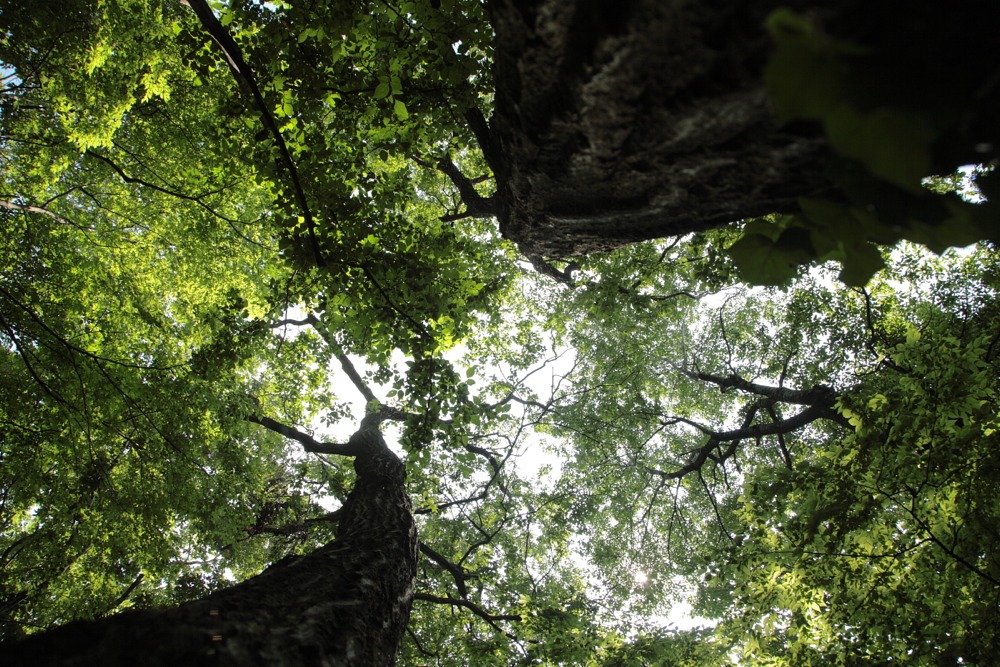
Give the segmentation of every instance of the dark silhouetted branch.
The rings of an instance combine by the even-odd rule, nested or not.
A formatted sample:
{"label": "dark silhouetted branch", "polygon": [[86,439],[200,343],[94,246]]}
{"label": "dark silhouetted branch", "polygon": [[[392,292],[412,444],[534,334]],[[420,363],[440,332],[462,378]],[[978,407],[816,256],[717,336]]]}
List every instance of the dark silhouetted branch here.
{"label": "dark silhouetted branch", "polygon": [[237,44],[216,17],[206,0],[187,0],[187,3],[196,14],[204,27],[220,49],[228,64],[234,77],[249,93],[266,129],[275,141],[290,179],[297,203],[302,212],[315,262],[319,266],[325,266],[326,262],[322,254],[315,231],[315,222],[294,161],[275,119],[261,93],[252,70],[245,61]]}

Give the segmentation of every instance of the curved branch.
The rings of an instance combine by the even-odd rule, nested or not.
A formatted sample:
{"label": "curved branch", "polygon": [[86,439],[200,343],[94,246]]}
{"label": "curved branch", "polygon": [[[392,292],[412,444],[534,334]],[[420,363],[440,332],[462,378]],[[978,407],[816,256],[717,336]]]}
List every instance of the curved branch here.
{"label": "curved branch", "polygon": [[326,261],[322,254],[315,232],[315,223],[294,161],[275,119],[268,108],[256,82],[252,69],[247,65],[237,44],[218,20],[205,0],[187,0],[187,3],[196,14],[204,27],[221,50],[237,82],[243,84],[249,93],[266,129],[275,140],[292,184],[296,200],[302,212],[316,264],[321,267],[326,266]]}
{"label": "curved branch", "polygon": [[309,312],[304,319],[299,320],[288,318],[280,320],[272,324],[272,329],[288,325],[299,326],[311,326],[327,345],[339,362],[345,373],[368,403],[378,403],[380,407],[378,412],[383,420],[402,421],[411,415],[402,410],[387,405],[377,398],[373,391],[364,380],[351,360],[336,341],[332,337],[313,312]]}
{"label": "curved branch", "polygon": [[[106,156],[99,153],[93,150],[88,149],[84,154],[102,162],[109,166],[125,183],[143,186],[169,196],[196,203],[203,207],[214,215],[218,215],[212,209],[202,202],[199,196],[191,195],[169,189],[155,184],[140,178],[128,175],[118,164]],[[218,216],[225,220],[230,220],[222,216]]]}
{"label": "curved branch", "polygon": [[354,436],[346,443],[335,443],[321,442],[304,432],[265,416],[263,417],[252,414],[247,417],[248,421],[262,426],[285,437],[300,443],[306,452],[339,455],[352,457],[362,454],[362,449]]}
{"label": "curved branch", "polygon": [[571,274],[580,268],[576,262],[571,262],[562,270],[557,269],[550,263],[538,255],[534,255],[526,254],[525,256],[530,262],[532,266],[536,271],[572,288],[576,287]]}
{"label": "curved branch", "polygon": [[491,614],[487,612],[470,600],[451,598],[436,596],[424,593],[416,593],[413,600],[418,600],[467,608],[475,614],[489,623],[498,631],[502,631],[495,623],[499,621],[521,621],[522,617],[517,614]]}
{"label": "curved branch", "polygon": [[144,578],[144,574],[141,571],[134,580],[125,590],[108,608],[107,613],[109,613],[113,611],[128,599],[135,590],[142,582]]}
{"label": "curved branch", "polygon": [[0,208],[4,208],[9,210],[27,213],[32,213],[41,214],[49,217],[62,224],[65,224],[89,231],[87,228],[72,222],[61,216],[51,211],[46,208],[32,205],[25,205],[6,200],[0,200]]}
{"label": "curved branch", "polygon": [[[741,428],[720,432],[710,432],[708,442],[695,450],[696,454],[692,460],[677,470],[670,472],[666,472],[650,467],[645,467],[646,472],[667,479],[678,479],[692,472],[699,471],[709,459],[721,464],[736,453],[737,447],[743,440],[759,438],[770,435],[784,435],[820,419],[827,419],[841,424],[842,417],[826,405],[811,405],[797,414],[780,421],[765,423],[751,423],[758,410],[763,406],[757,402],[750,409]],[[730,445],[718,454],[714,454],[725,442]],[[689,420],[677,419],[678,422],[691,423]],[[705,427],[695,424],[700,430]]]}
{"label": "curved branch", "polygon": [[470,444],[465,444],[464,449],[469,452],[476,454],[486,459],[495,474],[500,472],[500,469],[502,465],[493,452],[485,448]]}
{"label": "curved branch", "polygon": [[477,192],[472,181],[464,175],[458,167],[448,158],[441,158],[437,164],[437,168],[449,178],[459,191],[461,198],[467,209],[461,217],[472,217],[487,218],[496,216],[496,207],[494,197],[484,197]]}
{"label": "curved branch", "polygon": [[681,369],[682,373],[690,378],[717,385],[721,390],[734,389],[764,397],[777,402],[790,403],[804,405],[813,405],[821,402],[831,404],[835,398],[835,393],[833,389],[824,385],[817,385],[809,389],[799,390],[778,386],[778,387],[751,382],[735,374],[724,376]]}
{"label": "curved branch", "polygon": [[441,654],[434,652],[432,652],[423,646],[416,635],[408,625],[406,629],[406,633],[414,643],[417,649],[422,655],[433,658],[438,658]]}
{"label": "curved branch", "polygon": [[468,589],[465,582],[472,576],[465,572],[463,568],[455,564],[432,548],[424,542],[419,542],[420,551],[431,560],[450,573],[454,580],[459,593],[463,599],[468,599]]}
{"label": "curved branch", "polygon": [[432,341],[433,338],[424,326],[407,313],[391,299],[387,291],[376,278],[373,272],[366,264],[356,265],[361,269],[365,276],[381,295],[390,309],[409,322],[413,328],[412,330],[419,335],[426,341]]}

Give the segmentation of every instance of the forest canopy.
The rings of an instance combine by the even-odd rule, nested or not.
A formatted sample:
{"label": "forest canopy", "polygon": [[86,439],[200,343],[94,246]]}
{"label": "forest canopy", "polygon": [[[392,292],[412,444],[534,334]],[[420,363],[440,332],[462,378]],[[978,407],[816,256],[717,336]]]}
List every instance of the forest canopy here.
{"label": "forest canopy", "polygon": [[[360,655],[352,664],[395,665],[988,665],[1000,650],[1000,255],[995,242],[996,58],[944,63],[915,85],[878,87],[914,63],[880,60],[886,40],[866,43],[868,22],[854,34],[827,34],[846,23],[843,14],[747,7],[746,16],[682,14],[691,30],[733,30],[732,52],[710,40],[689,51],[720,56],[705,78],[729,97],[714,126],[660,88],[632,96],[594,89],[607,49],[636,52],[640,9],[617,24],[601,13],[539,13],[542,3],[66,0],[57,3],[0,2],[0,657],[36,655],[50,636],[67,655],[84,654],[89,630],[149,619],[165,628],[186,614],[233,613],[224,632],[197,630],[199,655],[218,655],[221,664],[279,664],[231,631],[266,625],[289,665],[318,655]],[[655,109],[691,111],[706,133],[664,158],[604,117],[578,115],[592,100],[652,98]],[[668,177],[685,180],[684,198],[664,204]],[[327,605],[306,595],[322,578],[336,601]],[[955,95],[925,111],[930,92],[947,83]],[[558,26],[546,39],[520,40],[518,31]],[[747,70],[718,72],[748,48]],[[694,76],[690,85],[717,104],[716,90]],[[592,71],[566,56],[593,49]],[[756,171],[759,190],[729,192]],[[942,26],[938,55],[960,37]],[[325,633],[311,633],[330,618],[352,618]],[[616,177],[647,173],[625,193]],[[535,49],[556,49],[564,60],[540,60]],[[317,578],[286,586],[285,572]],[[627,116],[635,129],[661,117]]]}

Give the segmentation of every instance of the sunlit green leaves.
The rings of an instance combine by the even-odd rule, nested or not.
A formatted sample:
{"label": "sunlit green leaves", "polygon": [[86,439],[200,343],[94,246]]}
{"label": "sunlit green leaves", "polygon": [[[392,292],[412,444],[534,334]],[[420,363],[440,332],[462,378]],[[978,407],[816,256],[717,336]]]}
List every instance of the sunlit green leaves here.
{"label": "sunlit green leaves", "polygon": [[[989,211],[943,193],[958,177],[922,185],[942,128],[898,100],[864,97],[855,82],[885,80],[870,51],[827,36],[802,16],[779,11],[769,24],[777,48],[765,78],[781,119],[819,125],[837,158],[830,168],[841,194],[800,200],[800,213],[570,261],[551,260],[558,283],[533,271],[490,221],[465,218],[454,186],[434,166],[447,157],[489,197],[489,171],[462,116],[473,105],[488,109],[490,36],[480,2],[216,3],[219,18],[250,63],[265,102],[256,108],[203,28],[181,4],[69,3],[61,24],[46,4],[4,9],[3,59],[17,72],[3,92],[4,235],[0,242],[0,418],[4,423],[0,568],[8,635],[129,604],[165,604],[202,593],[331,537],[316,496],[342,499],[352,480],[351,466],[319,457],[301,458],[246,418],[267,413],[316,432],[351,415],[330,379],[344,352],[367,363],[361,375],[402,418],[398,436],[423,540],[457,567],[426,558],[403,664],[560,665],[885,663],[946,657],[974,663],[996,642],[997,516],[997,260],[989,246],[936,259],[909,249],[879,250],[905,237],[939,251],[992,230]],[[814,388],[828,400],[823,418],[777,435],[773,426],[810,408],[809,397],[770,402],[724,381],[736,377],[785,393]],[[663,632],[663,615],[690,590],[718,631]],[[748,417],[757,431],[723,440],[699,470],[674,478],[719,433],[737,431]],[[839,283],[828,268],[807,272],[804,263],[840,261]],[[734,267],[766,290],[733,284]],[[983,177],[982,192],[995,195],[996,177]]]}
{"label": "sunlit green leaves", "polygon": [[[942,266],[929,262],[919,271],[924,285],[914,291],[879,288],[861,304],[871,339],[868,345],[875,364],[843,398],[842,412],[854,429],[821,447],[799,451],[795,470],[762,471],[744,491],[739,515],[749,533],[742,551],[742,565],[728,566],[738,611],[721,627],[755,664],[769,658],[776,664],[826,664],[832,659],[878,662],[887,660],[932,661],[941,655],[980,665],[989,660],[980,647],[995,644],[996,609],[984,601],[997,584],[988,570],[996,558],[992,537],[985,537],[981,527],[996,522],[997,505],[976,492],[997,475],[994,436],[982,419],[996,411],[996,372],[984,347],[984,338],[995,340],[997,327],[993,270],[976,268],[996,262],[991,251],[986,255],[954,256]],[[908,260],[891,265],[895,281],[909,274]]]}

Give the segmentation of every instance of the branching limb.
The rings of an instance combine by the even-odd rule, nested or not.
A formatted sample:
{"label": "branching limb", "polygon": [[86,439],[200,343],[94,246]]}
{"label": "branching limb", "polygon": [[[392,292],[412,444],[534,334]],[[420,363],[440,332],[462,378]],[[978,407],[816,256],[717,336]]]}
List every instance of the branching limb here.
{"label": "branching limb", "polygon": [[898,500],[893,495],[878,488],[879,492],[908,514],[931,542],[944,552],[948,556],[971,572],[995,586],[1000,586],[1000,581],[989,572],[978,567],[958,553],[954,548],[955,542],[950,547],[937,535],[933,532],[931,526],[917,513],[917,499],[914,493],[913,503],[905,503]]}
{"label": "branching limb", "polygon": [[389,295],[387,291],[381,284],[367,265],[358,265],[366,277],[384,299],[389,308],[395,312],[410,324],[413,332],[419,335],[426,341],[432,341],[433,338],[424,325],[415,319],[398,305],[395,302]]}
{"label": "branching limb", "polygon": [[[782,435],[792,432],[820,419],[826,419],[840,422],[841,417],[831,408],[825,404],[812,405],[792,416],[782,420],[763,423],[752,423],[758,410],[768,405],[770,401],[759,401],[750,407],[740,428],[720,432],[708,430],[709,437],[706,443],[694,450],[694,457],[686,464],[673,472],[665,472],[649,467],[644,468],[649,473],[667,479],[678,479],[692,472],[700,471],[709,459],[721,464],[733,456],[741,442],[748,439],[757,439],[771,435]],[[691,424],[703,432],[707,432],[707,428],[689,420],[679,418],[675,421]],[[721,449],[722,445],[729,443],[725,449]]]}
{"label": "branching limb", "polygon": [[368,403],[376,402],[380,405],[379,411],[382,415],[384,420],[403,421],[410,415],[405,411],[386,405],[379,400],[373,391],[365,381],[349,357],[333,338],[314,313],[310,312],[305,318],[300,320],[290,319],[284,319],[271,324],[273,328],[287,325],[300,326],[311,326],[327,345],[337,359],[345,373]]}
{"label": "branching limb", "polygon": [[341,347],[334,341],[327,328],[323,326],[314,313],[309,312],[304,322],[311,326],[333,352],[345,373],[365,399],[367,401],[381,403],[359,373],[353,363]]}
{"label": "branching limb", "polygon": [[[21,310],[52,339],[72,353],[89,358],[97,362],[137,370],[170,370],[181,367],[182,364],[164,366],[137,364],[98,355],[74,344],[53,329],[27,304],[22,302],[11,293],[4,289],[0,288],[0,295]],[[5,320],[3,325],[8,326]]]}
{"label": "branching limb", "polygon": [[405,632],[413,642],[419,652],[423,655],[432,658],[437,658],[441,655],[435,652],[429,651],[419,640],[416,635],[408,625]]}
{"label": "branching limb", "polygon": [[261,93],[252,70],[245,61],[237,44],[218,20],[206,0],[187,0],[187,3],[196,14],[204,27],[220,49],[230,67],[234,77],[249,93],[266,129],[275,141],[293,187],[295,198],[304,218],[315,261],[318,266],[325,266],[326,261],[322,254],[315,231],[315,223],[294,161],[275,119]]}
{"label": "branching limb", "polygon": [[724,523],[715,496],[710,489],[702,474],[700,468],[697,472],[698,478],[712,507],[718,524],[720,528],[729,540],[736,544],[736,538],[730,532]]}
{"label": "branching limb", "polygon": [[470,444],[466,444],[464,448],[469,452],[476,454],[486,459],[495,474],[499,473],[502,465],[494,453],[485,448]]}
{"label": "branching limb", "polygon": [[[466,205],[466,210],[461,216],[466,217],[489,218],[497,216],[494,197],[482,197],[475,188],[473,181],[466,177],[456,165],[448,158],[441,158],[437,164],[437,168],[449,178],[459,191],[462,201]],[[445,216],[454,218],[454,216]]]}
{"label": "branching limb", "polygon": [[0,200],[0,208],[27,213],[34,213],[47,216],[60,223],[76,227],[88,231],[92,231],[82,226],[76,224],[57,214],[51,211],[46,208],[32,205],[26,205],[4,200]]}
{"label": "branching limb", "polygon": [[877,348],[877,340],[887,347],[891,347],[890,346],[884,335],[877,330],[874,318],[870,294],[866,288],[859,288],[855,291],[863,297],[865,308],[865,318],[866,326],[869,335],[866,341],[866,347],[873,356],[880,359],[880,363],[902,374],[911,374],[912,370],[899,365],[886,355],[881,354]]}
{"label": "branching limb", "polygon": [[452,562],[425,543],[421,541],[419,547],[422,553],[435,563],[450,573],[453,578],[459,593],[462,599],[468,599],[468,589],[466,582],[471,576],[462,568]]}
{"label": "branching limb", "polygon": [[[111,168],[123,182],[144,187],[177,199],[192,202],[213,216],[223,221],[241,238],[249,243],[262,247],[266,247],[259,242],[250,238],[240,231],[237,226],[245,223],[239,220],[224,215],[207,204],[203,200],[204,195],[191,195],[156,184],[141,178],[130,175],[118,164],[106,156],[89,149],[85,154],[102,162]],[[96,199],[86,191],[87,190],[80,189],[93,199]]]}
{"label": "branching limb", "polygon": [[310,435],[293,427],[281,423],[269,417],[254,415],[250,415],[247,419],[285,437],[300,443],[306,452],[339,455],[352,457],[361,454],[363,450],[353,435],[347,443],[330,443],[318,441]]}
{"label": "branching limb", "polygon": [[767,398],[777,402],[805,405],[814,405],[818,403],[827,403],[831,405],[836,396],[833,389],[824,385],[817,385],[809,389],[799,390],[778,386],[765,385],[748,381],[736,374],[726,376],[680,369],[683,374],[693,379],[714,384],[724,391],[731,389],[735,389]]}
{"label": "branching limb", "polygon": [[541,257],[536,255],[526,255],[526,258],[531,262],[532,266],[536,271],[570,287],[576,287],[571,275],[581,267],[575,262],[569,262],[563,270],[558,269]]}
{"label": "branching limb", "polygon": [[469,600],[436,596],[424,593],[415,593],[414,599],[440,604],[444,604],[461,607],[468,609],[487,622],[498,631],[505,632],[496,623],[500,621],[521,621],[522,617],[517,614],[490,614],[484,610],[475,603]]}

